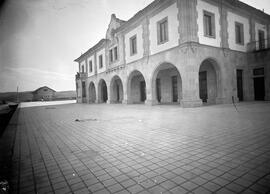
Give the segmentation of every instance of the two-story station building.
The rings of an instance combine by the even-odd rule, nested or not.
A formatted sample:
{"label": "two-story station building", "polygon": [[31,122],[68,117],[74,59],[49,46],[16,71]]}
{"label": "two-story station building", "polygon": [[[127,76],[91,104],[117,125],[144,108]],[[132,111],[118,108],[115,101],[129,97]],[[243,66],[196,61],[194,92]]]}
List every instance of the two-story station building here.
{"label": "two-story station building", "polygon": [[95,45],[75,60],[79,65],[79,71],[76,76],[77,102],[82,103],[143,103],[147,104],[172,103],[179,104],[184,107],[200,106],[204,103],[229,103],[233,101],[270,100],[270,16],[261,11],[256,9],[237,0],[155,0],[150,4],[127,21],[122,21],[112,14],[105,38],[101,40]]}

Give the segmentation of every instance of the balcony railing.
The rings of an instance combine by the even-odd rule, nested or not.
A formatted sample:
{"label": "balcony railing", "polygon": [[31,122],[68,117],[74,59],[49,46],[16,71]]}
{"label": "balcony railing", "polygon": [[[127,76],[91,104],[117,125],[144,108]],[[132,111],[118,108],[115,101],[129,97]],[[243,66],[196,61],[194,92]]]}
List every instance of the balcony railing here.
{"label": "balcony railing", "polygon": [[87,73],[77,72],[76,77],[75,75],[76,79],[86,78],[87,77]]}
{"label": "balcony railing", "polygon": [[253,41],[249,43],[248,42],[247,48],[248,46],[248,52],[256,52],[263,51],[269,49],[270,49],[270,39],[264,39],[257,41]]}

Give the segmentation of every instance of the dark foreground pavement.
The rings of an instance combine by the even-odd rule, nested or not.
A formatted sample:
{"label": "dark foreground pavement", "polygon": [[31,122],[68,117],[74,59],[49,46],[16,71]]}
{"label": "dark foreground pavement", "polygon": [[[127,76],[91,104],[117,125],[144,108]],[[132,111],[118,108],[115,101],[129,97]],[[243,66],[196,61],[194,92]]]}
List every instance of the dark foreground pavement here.
{"label": "dark foreground pavement", "polygon": [[87,105],[77,104],[41,107],[21,108],[18,115],[17,128],[12,161],[12,175],[10,184],[14,193],[104,193],[139,193],[143,194],[150,193],[158,194],[169,193],[227,193],[265,193],[270,192],[270,103],[245,103],[238,105],[238,113],[232,105],[223,105],[186,109],[176,106],[112,105]]}

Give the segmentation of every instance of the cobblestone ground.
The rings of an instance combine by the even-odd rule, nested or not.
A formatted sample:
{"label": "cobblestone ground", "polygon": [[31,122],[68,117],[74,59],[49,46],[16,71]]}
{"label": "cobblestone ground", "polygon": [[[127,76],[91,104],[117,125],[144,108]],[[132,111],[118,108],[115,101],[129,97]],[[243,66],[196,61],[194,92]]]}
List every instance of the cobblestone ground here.
{"label": "cobblestone ground", "polygon": [[139,193],[143,194],[152,193],[156,194],[171,193],[179,194],[184,193],[265,193],[270,192],[270,103],[244,103],[238,105],[238,113],[232,105],[222,105],[188,109],[175,106],[113,105],[89,105],[75,104],[43,107],[21,108],[19,113],[18,126],[14,150],[13,163],[13,180],[11,184],[14,193],[111,193]]}

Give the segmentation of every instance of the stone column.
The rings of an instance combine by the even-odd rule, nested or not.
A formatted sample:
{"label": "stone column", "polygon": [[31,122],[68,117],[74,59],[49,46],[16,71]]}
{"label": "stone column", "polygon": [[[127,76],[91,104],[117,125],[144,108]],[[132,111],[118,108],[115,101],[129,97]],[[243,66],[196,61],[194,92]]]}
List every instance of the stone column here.
{"label": "stone column", "polygon": [[89,88],[90,82],[88,85],[86,81],[86,101],[89,105],[91,103],[90,96],[90,92]]}
{"label": "stone column", "polygon": [[232,69],[232,77],[233,75],[232,82],[232,101],[233,99],[235,103],[238,102],[239,102],[237,87],[237,67],[236,67]]}
{"label": "stone column", "polygon": [[119,57],[123,58],[122,59],[122,62],[124,63],[121,63],[125,65],[126,63],[126,58],[125,47],[126,47],[125,43],[125,39],[123,34],[119,36],[119,46],[118,44],[119,50]]}
{"label": "stone column", "polygon": [[128,98],[127,93],[127,77],[125,76],[126,77],[122,79],[123,93],[123,97],[122,104],[127,104],[127,96]]}
{"label": "stone column", "polygon": [[267,25],[267,47],[270,48],[270,25]]}
{"label": "stone column", "polygon": [[99,96],[100,92],[99,85],[98,84],[100,83],[95,83],[96,87],[96,102],[94,103],[100,103]]}
{"label": "stone column", "polygon": [[197,59],[196,54],[198,52],[196,46],[189,45],[189,46],[184,47],[186,48],[182,50],[179,52],[184,52],[184,60],[183,64],[185,65],[184,68],[184,72],[186,73],[181,74],[182,80],[182,97],[183,97],[180,103],[182,107],[197,107],[202,105],[202,101],[199,97],[199,73],[198,64],[199,62],[195,59]]}
{"label": "stone column", "polygon": [[82,84],[81,80],[78,80],[78,92],[77,101],[78,103],[82,103],[82,88],[81,90],[82,86],[81,82]]}
{"label": "stone column", "polygon": [[111,99],[111,92],[110,83],[106,82],[107,90],[107,102],[105,103],[109,104],[113,104],[114,103]]}
{"label": "stone column", "polygon": [[151,82],[150,78],[146,78],[145,80],[146,84],[146,99],[145,104],[148,105],[153,105],[157,104],[157,100],[155,98],[154,91],[155,91],[154,87],[156,87],[152,84],[152,80]]}
{"label": "stone column", "polygon": [[182,89],[183,97],[180,103],[182,107],[197,107],[202,105],[202,101],[199,97],[199,85],[198,72],[186,72],[184,76],[182,78],[182,85],[183,83]]}
{"label": "stone column", "polygon": [[[270,99],[270,57],[266,57],[268,58],[268,62],[266,62],[265,67],[265,100],[269,101]],[[269,52],[270,54],[270,51],[268,51]]]}

